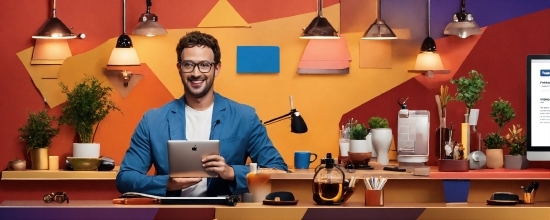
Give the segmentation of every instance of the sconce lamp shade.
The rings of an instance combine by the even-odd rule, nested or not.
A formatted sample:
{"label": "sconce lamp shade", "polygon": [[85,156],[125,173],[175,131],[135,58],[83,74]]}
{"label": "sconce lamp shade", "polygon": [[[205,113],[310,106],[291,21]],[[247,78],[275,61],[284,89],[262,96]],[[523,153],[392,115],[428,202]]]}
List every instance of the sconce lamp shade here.
{"label": "sconce lamp shade", "polygon": [[150,8],[152,5],[152,0],[146,0],[147,8],[146,12],[141,15],[138,21],[139,22],[135,27],[133,33],[135,35],[151,36],[168,34],[167,33],[167,32],[158,22],[158,18],[155,14],[151,13],[150,12]]}
{"label": "sconce lamp shade", "polygon": [[73,33],[71,31],[61,20],[56,17],[51,17],[40,27],[36,34],[32,36],[32,38],[37,39],[73,39],[77,36]]}
{"label": "sconce lamp shade", "polygon": [[382,40],[397,39],[397,37],[391,29],[385,22],[385,21],[379,18],[375,20],[375,21],[366,31],[361,39],[366,40]]}
{"label": "sconce lamp shade", "polygon": [[136,65],[140,65],[140,62],[135,49],[133,48],[114,48],[112,52],[108,62],[107,65],[120,65],[125,66]]}
{"label": "sconce lamp shade", "polygon": [[465,5],[465,0],[462,0],[461,11],[455,13],[453,17],[453,21],[448,24],[445,29],[444,32],[445,35],[455,35],[461,38],[466,38],[472,35],[476,35],[481,34],[481,30],[477,24],[474,20],[472,14],[466,12]]}
{"label": "sconce lamp shade", "polygon": [[414,70],[422,70],[426,71],[431,70],[444,70],[443,65],[439,54],[435,52],[422,52],[417,55],[417,57],[415,66]]}
{"label": "sconce lamp shade", "polygon": [[429,36],[424,39],[422,44],[421,47],[421,52],[435,52],[436,50],[436,44],[434,40],[434,39]]}
{"label": "sconce lamp shade", "polygon": [[126,66],[133,65],[141,65],[136,51],[133,47],[131,39],[128,35],[122,33],[117,40],[116,46],[113,50],[109,59],[107,65],[122,65]]}

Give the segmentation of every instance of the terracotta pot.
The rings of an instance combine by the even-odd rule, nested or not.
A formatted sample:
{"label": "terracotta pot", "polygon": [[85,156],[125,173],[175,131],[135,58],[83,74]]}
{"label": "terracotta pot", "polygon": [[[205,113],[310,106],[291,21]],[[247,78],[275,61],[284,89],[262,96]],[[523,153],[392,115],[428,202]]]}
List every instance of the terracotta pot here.
{"label": "terracotta pot", "polygon": [[504,158],[504,167],[507,169],[518,169],[516,170],[523,169],[527,169],[529,166],[529,162],[526,157],[526,155],[505,155]]}
{"label": "terracotta pot", "polygon": [[29,150],[31,163],[33,171],[34,170],[47,170],[49,167],[48,159],[49,155],[49,148],[39,148],[37,149],[31,149]]}
{"label": "terracotta pot", "polygon": [[486,167],[489,168],[497,169],[498,168],[502,168],[504,164],[504,162],[503,149],[487,149],[486,152],[487,162]]}

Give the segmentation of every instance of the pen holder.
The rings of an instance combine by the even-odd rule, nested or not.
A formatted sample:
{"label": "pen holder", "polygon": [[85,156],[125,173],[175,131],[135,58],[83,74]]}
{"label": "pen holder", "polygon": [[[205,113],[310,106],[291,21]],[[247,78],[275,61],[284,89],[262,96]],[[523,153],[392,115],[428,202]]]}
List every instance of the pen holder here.
{"label": "pen holder", "polygon": [[523,202],[526,204],[534,204],[535,200],[535,192],[524,192],[523,195]]}
{"label": "pen holder", "polygon": [[365,206],[384,206],[384,195],[383,190],[370,190],[366,189],[365,192]]}

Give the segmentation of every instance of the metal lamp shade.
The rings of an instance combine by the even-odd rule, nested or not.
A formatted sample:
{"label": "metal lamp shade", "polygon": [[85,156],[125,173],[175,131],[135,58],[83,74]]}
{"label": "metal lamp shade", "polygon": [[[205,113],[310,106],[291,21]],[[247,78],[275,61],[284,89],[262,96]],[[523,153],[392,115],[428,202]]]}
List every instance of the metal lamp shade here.
{"label": "metal lamp shade", "polygon": [[307,126],[304,120],[301,116],[299,112],[294,112],[291,116],[291,132],[296,133],[306,133],[308,130]]}
{"label": "metal lamp shade", "polygon": [[36,34],[32,36],[32,38],[39,39],[72,39],[76,38],[76,34],[75,36],[71,31],[61,20],[56,17],[51,17],[40,27]]}
{"label": "metal lamp shade", "polygon": [[455,21],[452,22],[447,25],[444,31],[445,36],[446,35],[455,35],[459,37],[460,38],[466,38],[472,35],[477,35],[481,34],[481,31],[479,27],[476,22],[472,20],[472,21],[455,22]]}
{"label": "metal lamp shade", "polygon": [[316,16],[312,21],[304,30],[300,38],[305,39],[335,39],[339,38],[338,33],[326,18],[321,16]]}
{"label": "metal lamp shade", "polygon": [[383,19],[381,19],[377,18],[374,22],[366,31],[361,39],[378,40],[380,40],[397,39],[397,37],[392,30],[385,22]]}
{"label": "metal lamp shade", "polygon": [[167,32],[158,22],[151,20],[146,20],[148,21],[139,22],[134,29],[133,34],[136,35],[151,36],[162,35],[167,34]]}

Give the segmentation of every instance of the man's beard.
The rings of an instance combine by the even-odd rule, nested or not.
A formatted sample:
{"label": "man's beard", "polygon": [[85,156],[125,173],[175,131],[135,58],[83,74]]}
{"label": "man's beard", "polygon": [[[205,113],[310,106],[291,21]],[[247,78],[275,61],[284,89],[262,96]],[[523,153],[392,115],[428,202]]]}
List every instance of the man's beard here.
{"label": "man's beard", "polygon": [[[184,92],[198,99],[204,97],[211,89],[213,85],[215,77],[213,76],[211,80],[208,78],[204,77],[194,77],[190,76],[185,80],[183,80],[184,88]],[[191,86],[192,81],[198,79],[202,80],[202,79],[206,78],[202,83],[204,84],[198,91]]]}

